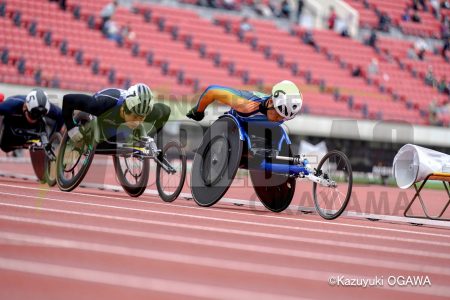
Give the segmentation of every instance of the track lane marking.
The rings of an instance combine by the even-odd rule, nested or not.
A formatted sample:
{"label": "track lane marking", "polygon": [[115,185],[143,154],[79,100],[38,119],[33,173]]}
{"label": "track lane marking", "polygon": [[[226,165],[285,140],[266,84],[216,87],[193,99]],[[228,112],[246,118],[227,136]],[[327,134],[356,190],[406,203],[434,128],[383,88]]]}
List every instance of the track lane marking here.
{"label": "track lane marking", "polygon": [[[221,210],[213,208],[209,208],[207,209],[226,214],[241,215],[253,216],[254,217],[269,218],[285,220],[297,222],[313,223],[317,223],[329,226],[338,226],[354,228],[376,230],[409,234],[418,235],[439,237],[442,238],[450,239],[450,235],[407,230],[390,228],[384,228],[353,224],[345,224],[336,222],[313,220],[288,218],[284,217],[269,215],[258,215],[247,213]],[[85,193],[72,192],[72,194],[96,198],[101,198],[112,199],[127,202],[134,202],[167,207],[167,203],[161,203],[130,199],[125,199],[117,197],[109,196],[87,194]],[[171,206],[199,211],[206,211],[206,208],[180,205],[170,203]],[[44,189],[2,184],[0,182],[0,186],[4,186],[29,190],[37,190],[41,191]],[[213,217],[199,216],[184,214],[176,214],[178,215],[182,215],[186,217],[202,218],[209,219],[214,219]],[[140,210],[135,208],[112,206],[108,208],[120,208],[128,210]],[[50,189],[45,191],[68,194],[65,192],[52,190]],[[76,202],[72,200],[59,200],[62,201],[72,201],[72,203],[83,204],[83,202]],[[247,221],[242,221],[232,220],[236,222],[245,222]],[[161,212],[159,213],[171,214],[167,212]],[[103,204],[95,204],[99,206]],[[297,227],[289,227],[293,229]],[[36,195],[35,198],[39,198]]]}
{"label": "track lane marking", "polygon": [[[290,257],[299,257],[304,258],[305,254],[311,252],[291,249],[286,249],[278,247],[272,247],[260,245],[244,244],[240,243],[200,238],[181,236],[176,236],[172,234],[169,236],[159,233],[153,233],[134,230],[106,228],[92,225],[82,225],[70,222],[63,222],[43,220],[38,220],[29,218],[2,216],[0,214],[0,220],[25,223],[39,225],[51,226],[61,228],[74,229],[98,233],[105,233],[115,235],[120,235],[139,238],[154,239],[165,241],[190,244],[244,251],[254,252],[264,254],[275,254]],[[365,245],[360,243],[329,241],[310,238],[304,238],[300,237],[297,241],[303,243],[308,243],[318,245],[333,247],[333,246],[360,250],[364,250],[382,252],[393,254],[399,254],[416,256],[430,258],[434,258],[450,260],[450,254],[429,251],[408,249],[398,247],[394,247],[371,245]]]}
{"label": "track lane marking", "polygon": [[[202,219],[206,218],[210,220],[226,222],[235,224],[236,223],[240,224],[253,225],[260,227],[266,227],[291,230],[343,235],[385,240],[410,242],[424,244],[429,244],[441,246],[449,246],[450,243],[445,242],[421,240],[399,237],[392,237],[380,235],[366,234],[354,233],[350,232],[319,229],[287,226],[246,221],[235,221],[227,219],[206,217],[198,217]],[[75,212],[68,210],[62,210],[23,205],[4,203],[0,202],[0,206],[21,207],[30,209],[64,213],[98,217],[101,218],[108,218],[103,214],[98,214]],[[161,221],[156,221],[136,218],[120,217],[116,216],[109,219],[119,219],[127,221],[170,226],[169,224]],[[25,198],[31,198],[36,199],[36,196],[0,192],[0,194],[12,196],[17,196]],[[73,201],[56,199],[47,197],[41,197],[38,199],[66,203],[73,203]],[[74,204],[104,207],[104,205],[98,204],[92,204],[84,202]],[[157,211],[143,210],[143,212],[158,214],[162,214],[162,212]],[[175,214],[184,217],[190,217],[189,215],[179,214]],[[232,232],[232,230],[225,229],[224,232]],[[243,231],[235,230],[234,232],[244,233]],[[295,238],[291,236],[287,236],[288,239]],[[206,228],[200,226],[196,229]],[[195,225],[184,225],[187,226],[197,226]],[[166,213],[172,215],[176,213]],[[121,209],[123,208],[119,207],[117,208]]]}
{"label": "track lane marking", "polygon": [[177,295],[228,300],[229,299],[272,299],[277,298],[289,300],[299,299],[299,297],[293,297],[248,291],[240,289],[236,289],[217,286],[204,285],[180,281],[152,278],[131,275],[127,275],[96,270],[73,267],[14,259],[0,258],[0,269],[32,274],[99,284],[158,292]]}
{"label": "track lane marking", "polygon": [[[329,277],[330,273],[319,271],[276,266],[244,262],[241,261],[237,262],[232,260],[201,257],[195,256],[132,248],[68,240],[11,233],[0,232],[0,241],[11,241],[16,244],[17,242],[25,244],[67,249],[70,249],[114,255],[152,260],[164,261],[168,262],[214,268],[240,272],[244,272],[298,279],[324,282]],[[450,287],[435,284],[429,288],[384,287],[380,287],[383,289],[409,293],[421,294],[439,296],[447,296],[450,292]],[[417,269],[402,269],[406,271],[423,272],[432,277],[431,273],[436,274],[430,270],[442,268],[429,268],[421,266]],[[373,260],[375,266],[380,266],[380,260]],[[354,276],[346,274],[339,274],[348,277]],[[391,261],[389,265],[393,265]],[[441,269],[448,269],[444,267]]]}

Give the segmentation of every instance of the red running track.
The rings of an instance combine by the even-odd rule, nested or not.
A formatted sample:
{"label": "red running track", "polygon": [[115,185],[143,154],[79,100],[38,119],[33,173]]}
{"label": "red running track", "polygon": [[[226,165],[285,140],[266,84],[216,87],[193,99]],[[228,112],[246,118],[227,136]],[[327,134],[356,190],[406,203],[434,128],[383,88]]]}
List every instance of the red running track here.
{"label": "red running track", "polygon": [[[344,299],[360,297],[368,299],[447,299],[450,295],[450,236],[447,229],[375,222],[345,218],[327,222],[318,216],[287,212],[275,214],[257,206],[253,209],[220,203],[210,208],[200,208],[192,201],[178,200],[170,204],[162,202],[158,197],[147,195],[134,199],[122,193],[79,188],[69,194],[21,179],[0,178],[0,299],[179,299],[202,298],[225,299]],[[362,284],[362,280],[378,278],[377,287],[330,286],[328,282],[330,277],[359,280],[354,284]],[[391,281],[399,276],[415,276],[422,279],[429,278],[431,285],[419,286],[390,285]],[[245,199],[250,187],[233,187],[227,196]],[[19,164],[9,170],[24,173],[28,167]],[[387,189],[388,194],[395,190]]]}

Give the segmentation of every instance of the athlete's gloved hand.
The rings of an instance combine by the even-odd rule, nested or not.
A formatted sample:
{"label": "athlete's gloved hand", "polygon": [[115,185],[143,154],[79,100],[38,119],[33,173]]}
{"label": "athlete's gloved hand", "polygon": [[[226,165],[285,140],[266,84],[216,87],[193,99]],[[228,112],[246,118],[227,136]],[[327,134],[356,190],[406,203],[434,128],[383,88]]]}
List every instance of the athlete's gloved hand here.
{"label": "athlete's gloved hand", "polygon": [[79,127],[74,127],[68,131],[68,134],[70,138],[73,142],[78,143],[82,141],[83,137],[82,133],[80,132]]}
{"label": "athlete's gloved hand", "polygon": [[197,121],[201,121],[204,117],[205,116],[204,112],[198,112],[196,108],[197,107],[193,107],[186,115],[187,117]]}

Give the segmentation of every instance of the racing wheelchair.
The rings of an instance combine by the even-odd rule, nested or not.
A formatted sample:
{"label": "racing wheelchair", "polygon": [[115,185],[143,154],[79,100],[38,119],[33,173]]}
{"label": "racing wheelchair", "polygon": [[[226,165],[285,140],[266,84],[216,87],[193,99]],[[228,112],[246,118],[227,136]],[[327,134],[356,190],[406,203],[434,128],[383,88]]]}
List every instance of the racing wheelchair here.
{"label": "racing wheelchair", "polygon": [[230,110],[213,123],[208,129],[204,135],[202,143],[196,152],[192,166],[191,189],[193,197],[197,204],[201,206],[210,206],[219,201],[229,188],[239,168],[248,169],[255,193],[265,207],[273,212],[280,212],[286,209],[290,204],[294,195],[296,184],[296,179],[304,178],[313,182],[312,194],[316,210],[321,217],[331,220],[337,218],[345,209],[351,196],[353,179],[350,161],[344,153],[334,150],[327,153],[319,162],[314,169],[304,155],[293,155],[290,147],[291,142],[284,128],[278,123],[255,119],[243,119],[234,110]]}
{"label": "racing wheelchair", "polygon": [[143,125],[133,130],[131,138],[124,142],[112,141],[108,139],[104,127],[99,124],[96,117],[85,113],[79,113],[74,119],[83,135],[83,140],[76,144],[69,138],[67,132],[63,137],[59,154],[57,158],[57,182],[60,189],[64,191],[71,191],[79,185],[87,173],[95,154],[112,155],[116,176],[120,184],[127,194],[133,197],[138,197],[144,192],[148,184],[150,168],[150,158],[156,162],[156,184],[159,196],[166,202],[175,201],[182,189],[186,174],[186,158],[185,151],[177,141],[169,141],[161,150],[157,147],[154,139],[148,136]]}
{"label": "racing wheelchair", "polygon": [[[62,137],[60,133],[55,131],[56,124],[51,124],[52,122],[45,119],[40,124],[40,128],[38,129],[15,128],[11,127],[6,128],[3,123],[3,120],[0,120],[0,135],[1,139],[7,138],[7,137],[16,141],[23,141],[23,143],[17,143],[17,145],[11,145],[8,150],[28,149],[30,154],[31,163],[35,174],[40,183],[46,183],[50,186],[56,185],[56,159],[60,143],[61,143]],[[6,135],[5,129],[8,131]]]}

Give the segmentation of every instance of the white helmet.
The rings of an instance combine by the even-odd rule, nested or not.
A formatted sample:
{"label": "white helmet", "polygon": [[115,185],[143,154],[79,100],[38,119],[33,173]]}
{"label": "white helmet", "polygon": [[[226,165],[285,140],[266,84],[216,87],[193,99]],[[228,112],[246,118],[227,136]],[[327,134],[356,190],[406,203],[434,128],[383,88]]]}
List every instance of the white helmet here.
{"label": "white helmet", "polygon": [[26,103],[25,101],[27,111],[30,113],[32,119],[39,119],[44,116],[49,112],[50,108],[50,103],[48,99],[48,95],[41,89],[37,88],[38,89],[33,89],[26,97]]}
{"label": "white helmet", "polygon": [[282,116],[285,120],[289,120],[293,118],[300,112],[302,105],[302,95],[296,85],[292,82],[288,80],[284,80],[274,85],[272,91],[272,98],[274,107],[278,114]]}
{"label": "white helmet", "polygon": [[142,83],[137,84],[132,86],[128,89],[125,101],[126,106],[128,110],[137,115],[142,116],[146,116],[150,113],[152,109],[152,105],[151,101],[153,97],[152,91],[150,89],[147,85]]}

